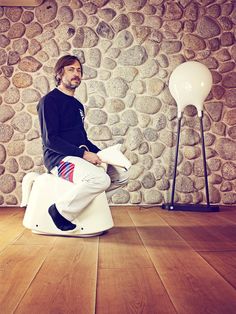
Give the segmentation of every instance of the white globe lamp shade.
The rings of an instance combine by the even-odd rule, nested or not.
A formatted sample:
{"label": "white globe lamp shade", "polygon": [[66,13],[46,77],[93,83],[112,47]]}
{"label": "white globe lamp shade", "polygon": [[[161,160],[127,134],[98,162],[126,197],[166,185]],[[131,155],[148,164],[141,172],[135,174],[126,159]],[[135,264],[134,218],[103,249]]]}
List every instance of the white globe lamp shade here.
{"label": "white globe lamp shade", "polygon": [[207,97],[211,89],[212,85],[212,76],[210,70],[203,64],[199,62],[195,61],[188,61],[183,63],[176,67],[170,76],[169,83],[169,89],[171,94],[175,100],[177,104],[178,112],[178,117],[181,117],[181,114],[186,106],[191,104],[197,108],[199,117],[202,115],[204,101]]}

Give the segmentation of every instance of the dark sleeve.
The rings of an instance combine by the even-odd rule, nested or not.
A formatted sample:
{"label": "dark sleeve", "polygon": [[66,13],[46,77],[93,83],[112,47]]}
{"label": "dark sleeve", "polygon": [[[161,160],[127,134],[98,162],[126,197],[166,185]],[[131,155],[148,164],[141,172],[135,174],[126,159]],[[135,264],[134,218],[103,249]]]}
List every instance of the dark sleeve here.
{"label": "dark sleeve", "polygon": [[84,153],[84,149],[79,148],[73,144],[69,143],[60,137],[59,132],[59,116],[58,109],[56,103],[53,99],[53,97],[44,97],[40,102],[38,108],[38,112],[41,129],[42,138],[44,146],[57,153],[62,155],[69,156],[77,156],[82,158]]}
{"label": "dark sleeve", "polygon": [[96,153],[101,150],[89,140],[87,138],[87,145],[86,146],[88,147],[89,151],[94,152],[92,153]]}

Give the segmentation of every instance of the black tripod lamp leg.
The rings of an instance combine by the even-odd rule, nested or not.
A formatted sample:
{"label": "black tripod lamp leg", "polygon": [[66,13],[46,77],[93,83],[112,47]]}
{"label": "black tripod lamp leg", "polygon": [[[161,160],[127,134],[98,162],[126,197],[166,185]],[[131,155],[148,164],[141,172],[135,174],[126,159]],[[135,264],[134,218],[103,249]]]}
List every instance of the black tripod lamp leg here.
{"label": "black tripod lamp leg", "polygon": [[171,205],[173,209],[174,201],[175,188],[176,180],[177,167],[178,159],[179,144],[180,136],[180,132],[181,124],[182,114],[178,119],[177,137],[176,150],[175,155],[174,172],[172,188],[171,201]]}
{"label": "black tripod lamp leg", "polygon": [[201,112],[200,121],[201,138],[202,146],[203,163],[204,169],[205,186],[206,196],[207,206],[210,207],[209,194],[208,184],[207,167],[206,161],[205,144],[204,138],[203,121],[203,112]]}

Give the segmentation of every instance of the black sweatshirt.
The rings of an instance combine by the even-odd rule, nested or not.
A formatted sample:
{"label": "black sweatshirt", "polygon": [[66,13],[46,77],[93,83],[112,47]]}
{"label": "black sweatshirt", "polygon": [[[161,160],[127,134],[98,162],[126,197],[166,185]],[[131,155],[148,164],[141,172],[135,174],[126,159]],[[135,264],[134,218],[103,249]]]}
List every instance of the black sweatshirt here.
{"label": "black sweatshirt", "polygon": [[85,148],[78,148],[82,145],[86,145],[91,152],[97,153],[100,149],[87,139],[87,134],[84,128],[84,107],[75,97],[67,95],[56,88],[55,88],[40,100],[38,107],[38,113],[40,125],[43,145],[44,161],[46,167],[49,171],[59,163],[65,156],[72,156],[83,157]]}

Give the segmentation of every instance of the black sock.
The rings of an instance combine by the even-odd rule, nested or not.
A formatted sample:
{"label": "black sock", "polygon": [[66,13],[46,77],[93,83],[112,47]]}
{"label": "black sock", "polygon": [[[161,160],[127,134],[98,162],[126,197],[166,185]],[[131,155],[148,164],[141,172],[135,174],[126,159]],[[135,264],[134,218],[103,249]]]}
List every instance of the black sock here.
{"label": "black sock", "polygon": [[76,225],[72,223],[61,215],[58,211],[55,205],[56,204],[54,204],[49,207],[48,211],[54,223],[57,227],[59,229],[63,231],[65,231],[72,230],[76,228]]}

